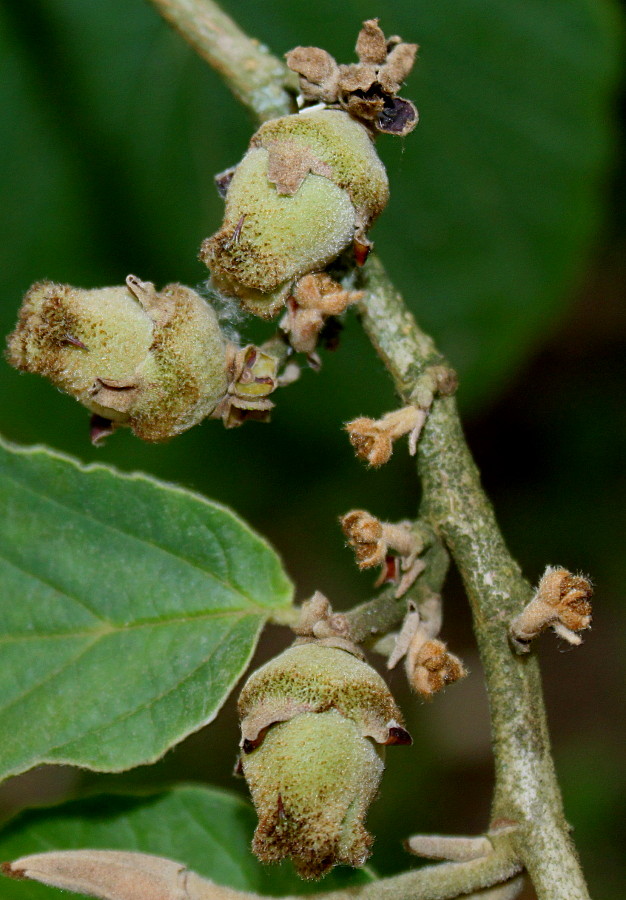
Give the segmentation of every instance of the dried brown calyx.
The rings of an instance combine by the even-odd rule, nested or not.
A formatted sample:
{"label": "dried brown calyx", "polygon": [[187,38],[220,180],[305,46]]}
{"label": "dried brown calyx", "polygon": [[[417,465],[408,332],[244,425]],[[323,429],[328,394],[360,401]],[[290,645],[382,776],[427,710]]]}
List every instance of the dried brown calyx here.
{"label": "dried brown calyx", "polygon": [[511,641],[518,652],[525,653],[529,651],[531,641],[550,626],[558,635],[574,646],[582,643],[578,632],[590,628],[592,611],[591,600],[593,589],[590,581],[583,576],[573,574],[567,570],[559,567],[548,567],[540,581],[536,593],[520,615],[511,623],[510,630]]}
{"label": "dried brown calyx", "polygon": [[287,334],[292,347],[298,352],[312,354],[315,350],[319,336],[329,316],[337,316],[344,312],[348,306],[362,299],[365,293],[361,291],[350,291],[345,289],[329,275],[325,273],[308,274],[299,280],[287,302],[287,311],[280,324],[283,331]]}
{"label": "dried brown calyx", "polygon": [[358,567],[362,569],[380,566],[382,570],[375,586],[388,582],[396,583],[396,597],[401,598],[412,585],[425,566],[419,555],[424,548],[423,542],[413,529],[410,521],[395,523],[383,522],[365,510],[352,510],[340,518],[340,522],[349,544],[354,550]]}
{"label": "dried brown calyx", "polygon": [[237,427],[249,419],[266,422],[270,417],[270,412],[274,405],[268,396],[278,387],[278,359],[255,345],[250,345],[240,348],[233,344],[228,344],[226,350],[226,367],[229,381],[225,395],[211,414],[213,418],[220,418],[226,428]]}
{"label": "dried brown calyx", "polygon": [[446,644],[437,637],[442,625],[441,597],[434,595],[418,607],[413,601],[408,601],[408,611],[387,664],[390,670],[403,658],[405,671],[412,689],[424,699],[428,699],[444,688],[465,676],[467,672],[459,658],[448,650]]}
{"label": "dried brown calyx", "polygon": [[376,131],[398,135],[408,134],[417,124],[419,114],[412,102],[396,96],[414,64],[418,48],[416,44],[406,43],[396,36],[386,38],[376,18],[364,22],[355,47],[360,63],[340,66],[327,51],[316,47],[297,47],[286,55],[287,65],[300,76],[300,89],[305,100],[338,106]]}
{"label": "dried brown calyx", "polygon": [[371,466],[377,468],[384,464],[390,459],[393,452],[393,443],[405,434],[409,434],[409,449],[411,456],[415,454],[418,439],[428,414],[427,410],[411,405],[389,413],[377,420],[366,417],[359,417],[346,424],[345,429],[348,433],[350,441],[357,455]]}

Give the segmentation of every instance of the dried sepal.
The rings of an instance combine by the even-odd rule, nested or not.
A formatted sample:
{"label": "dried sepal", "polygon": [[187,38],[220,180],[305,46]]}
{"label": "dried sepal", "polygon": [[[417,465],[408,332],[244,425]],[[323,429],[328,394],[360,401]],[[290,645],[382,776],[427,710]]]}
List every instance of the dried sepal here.
{"label": "dried sepal", "polygon": [[305,100],[337,105],[375,131],[405,136],[418,122],[418,111],[410,101],[396,96],[413,66],[418,46],[400,41],[399,37],[385,38],[376,18],[364,22],[355,47],[360,63],[351,65],[338,65],[332,56],[322,49],[314,47],[298,47],[286,54],[287,66],[300,75],[300,89]]}
{"label": "dried sepal", "polygon": [[393,442],[406,434],[409,434],[409,448],[412,455],[416,452],[416,444],[428,413],[417,406],[407,406],[387,414],[378,420],[362,417],[353,420],[345,425],[350,441],[358,456],[374,468],[380,467],[390,459],[393,451]]}
{"label": "dried sepal", "polygon": [[362,299],[364,292],[346,290],[327,273],[317,273],[305,276],[298,281],[286,305],[287,311],[280,324],[294,350],[310,354],[315,350],[319,336],[329,316],[337,316],[344,312],[348,306]]}
{"label": "dried sepal", "polygon": [[51,282],[36,283],[25,296],[15,331],[8,338],[7,361],[20,370],[41,374],[78,400],[97,416],[92,422],[92,440],[99,441],[120,424],[130,427],[138,437],[148,441],[164,441],[186,430],[210,414],[224,394],[227,384],[225,343],[214,311],[195,291],[174,283],[158,292],[152,284],[128,275],[126,285],[93,290],[85,290]]}
{"label": "dried sepal", "polygon": [[334,640],[344,642],[336,645],[348,650],[351,654],[364,658],[359,648],[351,640],[349,622],[344,614],[333,612],[330,602],[326,596],[317,590],[313,596],[302,604],[298,621],[292,628],[298,639],[297,643],[314,640],[318,642],[328,642]]}
{"label": "dried sepal", "polygon": [[412,585],[425,566],[419,555],[423,549],[423,542],[414,531],[410,521],[395,523],[382,522],[365,510],[353,510],[340,518],[340,522],[349,544],[353,548],[359,569],[381,566],[381,572],[376,587],[389,580],[397,584],[396,597],[401,598]]}
{"label": "dried sepal", "polygon": [[248,345],[242,348],[229,344],[227,348],[226,364],[228,379],[228,385],[224,396],[212,413],[212,417],[221,419],[226,428],[237,427],[249,419],[268,422],[274,403],[268,398],[278,385],[278,359],[255,345]]}
{"label": "dried sepal", "polygon": [[578,632],[590,628],[592,611],[591,600],[593,589],[591,582],[582,575],[575,575],[561,567],[547,567],[534,596],[521,613],[511,624],[509,633],[515,649],[522,654],[529,651],[532,640],[545,630],[550,627],[561,637],[574,646],[582,643]]}
{"label": "dried sepal", "polygon": [[414,642],[407,652],[405,665],[411,686],[416,693],[427,699],[447,686],[455,682],[467,674],[466,670],[458,657],[449,652],[444,642],[438,639],[432,639],[417,647]]}
{"label": "dried sepal", "polygon": [[407,613],[387,663],[389,669],[394,668],[400,660],[404,659],[404,666],[407,678],[412,689],[424,699],[429,699],[437,692],[465,676],[467,672],[460,659],[449,651],[445,643],[437,638],[442,623],[441,606],[441,597],[434,595],[419,606],[410,599],[407,605]]}

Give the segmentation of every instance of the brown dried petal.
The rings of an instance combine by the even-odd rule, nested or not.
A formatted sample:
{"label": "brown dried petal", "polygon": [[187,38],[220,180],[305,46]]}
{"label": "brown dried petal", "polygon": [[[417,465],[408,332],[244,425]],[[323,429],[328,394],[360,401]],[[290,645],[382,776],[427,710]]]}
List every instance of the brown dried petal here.
{"label": "brown dried petal", "polygon": [[392,94],[397,93],[413,67],[418,48],[418,44],[400,43],[392,49],[379,73],[378,80],[385,92]]}
{"label": "brown dried petal", "polygon": [[287,66],[301,76],[300,87],[305,98],[313,100],[322,100],[326,102],[335,102],[337,95],[337,85],[339,70],[337,64],[332,56],[323,49],[315,47],[297,47],[286,54]]}
{"label": "brown dried petal", "polygon": [[357,455],[373,467],[379,467],[389,460],[393,451],[393,442],[388,432],[379,430],[378,421],[363,417],[354,420],[345,426],[350,441]]}
{"label": "brown dried petal", "polygon": [[376,65],[380,65],[384,64],[387,57],[387,42],[383,32],[378,24],[378,19],[371,19],[364,22],[358,36],[355,49],[361,63],[368,63]]}
{"label": "brown dried petal", "polygon": [[348,94],[357,91],[368,92],[377,79],[377,71],[372,65],[354,64],[352,65],[341,65],[339,68],[338,87],[341,95]]}
{"label": "brown dried petal", "polygon": [[407,673],[413,689],[424,697],[428,697],[454,682],[465,676],[466,671],[459,659],[448,651],[444,642],[434,639],[425,642],[415,651],[409,650],[407,657]]}

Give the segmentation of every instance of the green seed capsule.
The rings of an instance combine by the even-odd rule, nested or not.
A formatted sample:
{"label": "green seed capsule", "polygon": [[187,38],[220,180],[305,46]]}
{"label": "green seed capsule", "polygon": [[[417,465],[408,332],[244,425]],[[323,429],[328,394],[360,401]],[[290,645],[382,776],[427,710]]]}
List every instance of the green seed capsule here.
{"label": "green seed capsule", "polygon": [[293,646],[252,675],[243,689],[238,706],[242,722],[242,766],[259,818],[252,849],[264,863],[291,857],[302,878],[318,878],[335,865],[362,866],[368,857],[372,839],[363,825],[369,804],[376,795],[383,770],[383,744],[410,743],[410,737],[403,727],[400,713],[383,679],[365,662],[345,650],[312,642]]}
{"label": "green seed capsule", "polygon": [[211,271],[215,286],[226,293],[239,297],[246,308],[260,316],[271,317],[279,311],[297,280],[308,273],[321,271],[354,241],[361,246],[367,246],[366,230],[384,208],[388,199],[388,183],[385,170],[375,151],[372,139],[365,128],[341,110],[324,110],[283,117],[265,123],[253,137],[248,151],[228,181],[224,221],[221,229],[203,243],[200,256]]}
{"label": "green seed capsule", "polygon": [[130,426],[136,435],[147,441],[165,441],[207,417],[225,395],[227,387],[226,347],[214,311],[198,294],[183,285],[173,284],[156,293],[153,285],[129,276],[126,286],[89,290],[48,282],[36,283],[26,294],[15,331],[9,336],[7,358],[15,368],[44,375],[60,389],[72,395],[105,423]]}

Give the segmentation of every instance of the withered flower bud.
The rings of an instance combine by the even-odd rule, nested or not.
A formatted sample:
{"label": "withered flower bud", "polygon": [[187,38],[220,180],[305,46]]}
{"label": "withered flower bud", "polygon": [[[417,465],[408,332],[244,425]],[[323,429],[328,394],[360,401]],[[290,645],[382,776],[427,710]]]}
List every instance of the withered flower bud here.
{"label": "withered flower bud", "polygon": [[510,637],[517,652],[524,653],[529,652],[531,641],[550,626],[561,637],[573,645],[580,645],[581,638],[578,632],[585,630],[591,626],[592,610],[591,600],[593,592],[592,583],[582,575],[575,575],[562,567],[548,567],[540,581],[534,596],[521,613],[510,625]]}
{"label": "withered flower bud", "polygon": [[[272,318],[281,309],[300,278],[311,273],[319,273],[353,242],[363,259],[369,246],[365,231],[384,208],[388,199],[388,183],[386,173],[366,129],[340,110],[324,110],[279,118],[266,122],[252,138],[248,152],[226,181],[219,175],[226,202],[224,219],[221,229],[202,244],[200,256],[211,271],[213,283],[221,291],[239,298],[246,309],[265,318]],[[326,306],[328,290],[325,285],[321,291]]]}
{"label": "withered flower bud", "polygon": [[411,455],[415,455],[418,438],[427,416],[427,411],[416,406],[410,405],[387,414],[377,421],[364,416],[355,419],[345,425],[351,443],[357,455],[371,466],[377,468],[384,464],[391,458],[394,441],[406,434],[409,434],[409,450]]}
{"label": "withered flower bud", "polygon": [[94,413],[96,438],[110,432],[117,425],[128,425],[138,437],[148,441],[164,441],[189,428],[211,413],[227,390],[226,346],[214,311],[196,292],[180,284],[170,284],[158,293],[152,284],[129,275],[126,285],[90,290],[49,282],[35,283],[25,296],[16,329],[8,338],[7,360],[18,369],[43,375]]}
{"label": "withered flower bud", "polygon": [[396,96],[413,66],[418,48],[415,44],[406,43],[396,36],[387,39],[375,19],[365,21],[355,44],[359,63],[351,65],[338,65],[333,57],[321,48],[311,47],[298,47],[286,54],[287,66],[300,75],[300,89],[305,100],[335,104],[363,122],[374,131],[403,136],[413,130],[418,120],[418,113],[412,102]]}
{"label": "withered flower bud", "polygon": [[252,849],[264,863],[291,857],[299,874],[305,878],[319,878],[335,865],[361,866],[367,861],[372,839],[363,825],[368,806],[376,794],[383,769],[382,744],[411,743],[398,709],[385,682],[369,665],[346,650],[311,642],[293,646],[255,672],[246,683],[239,700],[242,734],[242,766],[259,818]]}

